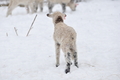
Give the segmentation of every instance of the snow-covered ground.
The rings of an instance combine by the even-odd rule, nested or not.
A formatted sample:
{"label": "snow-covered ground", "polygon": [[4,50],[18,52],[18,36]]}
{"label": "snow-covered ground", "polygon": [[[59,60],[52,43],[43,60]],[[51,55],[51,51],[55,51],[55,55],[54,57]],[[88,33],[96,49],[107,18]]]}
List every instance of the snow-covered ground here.
{"label": "snow-covered ground", "polygon": [[[76,30],[77,34],[77,46],[79,58],[79,68],[76,68],[73,64],[71,67],[71,72],[67,74],[64,73],[65,67],[65,62],[64,55],[61,50],[60,66],[56,68],[55,65],[55,53],[53,37],[52,38],[54,29],[53,24],[51,19],[46,16],[46,15],[48,11],[47,6],[44,6],[44,11],[41,13],[37,13],[38,15],[31,31],[28,37],[26,37],[26,35],[34,18],[36,14],[26,14],[26,10],[23,8],[18,7],[13,11],[13,15],[8,17],[6,17],[7,7],[0,7],[0,80],[120,80],[120,1],[118,0],[113,1],[109,0],[96,1],[94,0],[95,1],[83,2],[79,3],[77,10],[73,13],[67,6],[67,10],[66,14],[67,16],[65,22],[67,25],[71,26]],[[60,5],[56,5],[53,10],[54,11],[59,10],[57,11],[62,11]],[[18,35],[17,37],[15,32],[14,27],[17,29]]]}

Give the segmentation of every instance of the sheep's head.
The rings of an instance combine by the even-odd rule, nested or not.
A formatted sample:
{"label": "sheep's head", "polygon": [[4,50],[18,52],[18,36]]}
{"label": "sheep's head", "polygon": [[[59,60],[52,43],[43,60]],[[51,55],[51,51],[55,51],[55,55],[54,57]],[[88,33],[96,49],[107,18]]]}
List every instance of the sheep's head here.
{"label": "sheep's head", "polygon": [[75,11],[78,4],[77,4],[72,0],[66,5],[69,6],[72,11]]}
{"label": "sheep's head", "polygon": [[63,22],[66,16],[66,14],[59,12],[55,12],[51,14],[47,14],[47,16],[52,18],[53,19],[53,23],[56,24],[60,22]]}

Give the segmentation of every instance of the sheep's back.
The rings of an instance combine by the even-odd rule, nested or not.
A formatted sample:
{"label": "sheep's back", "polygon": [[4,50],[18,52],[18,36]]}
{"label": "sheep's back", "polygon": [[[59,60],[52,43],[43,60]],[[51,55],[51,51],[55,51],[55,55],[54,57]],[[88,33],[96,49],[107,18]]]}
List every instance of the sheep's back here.
{"label": "sheep's back", "polygon": [[66,4],[70,2],[70,0],[48,0],[49,2],[54,3],[66,3]]}
{"label": "sheep's back", "polygon": [[44,2],[44,0],[36,0],[34,1],[40,2]]}
{"label": "sheep's back", "polygon": [[55,26],[54,37],[55,40],[61,43],[62,42],[67,42],[65,43],[70,42],[71,42],[75,40],[76,40],[76,34],[75,30],[71,27],[68,26],[63,23],[60,23]]}
{"label": "sheep's back", "polygon": [[35,1],[36,0],[11,0],[11,2],[14,2],[16,4],[24,4],[25,5]]}

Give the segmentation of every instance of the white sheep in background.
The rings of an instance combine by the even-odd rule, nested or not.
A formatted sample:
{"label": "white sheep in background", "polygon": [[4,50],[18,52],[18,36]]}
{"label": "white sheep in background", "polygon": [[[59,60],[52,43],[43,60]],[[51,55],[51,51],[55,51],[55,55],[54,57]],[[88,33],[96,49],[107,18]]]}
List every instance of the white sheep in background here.
{"label": "white sheep in background", "polygon": [[17,6],[21,4],[25,6],[27,9],[28,14],[29,12],[29,7],[30,7],[32,14],[34,11],[34,6],[35,0],[10,0],[10,2],[8,8],[7,15],[5,16],[8,16],[12,14],[12,10],[16,8]]}
{"label": "white sheep in background", "polygon": [[74,61],[74,64],[77,68],[78,66],[77,52],[76,47],[76,35],[77,37],[75,30],[73,28],[66,25],[63,20],[64,19],[66,15],[62,13],[58,12],[54,12],[53,14],[47,14],[47,16],[52,18],[53,19],[54,27],[54,37],[56,52],[56,67],[60,66],[59,65],[60,50],[60,47],[64,53],[66,61],[66,66],[65,73],[71,72],[70,71],[71,59],[75,60]]}
{"label": "white sheep in background", "polygon": [[43,6],[44,0],[10,0],[10,2],[8,8],[7,15],[6,16],[10,15],[11,14],[13,9],[14,9],[19,5],[21,4],[25,6],[27,10],[27,13],[31,12],[29,10],[30,7],[32,13],[36,12],[38,10],[35,8],[39,7],[41,12],[43,11]]}
{"label": "white sheep in background", "polygon": [[74,1],[75,0],[48,0],[48,5],[49,13],[53,12],[52,11],[52,7],[53,9],[54,4],[61,4],[62,5],[63,13],[66,11],[66,6],[69,6],[73,12],[74,11],[75,11],[77,5],[76,4]]}

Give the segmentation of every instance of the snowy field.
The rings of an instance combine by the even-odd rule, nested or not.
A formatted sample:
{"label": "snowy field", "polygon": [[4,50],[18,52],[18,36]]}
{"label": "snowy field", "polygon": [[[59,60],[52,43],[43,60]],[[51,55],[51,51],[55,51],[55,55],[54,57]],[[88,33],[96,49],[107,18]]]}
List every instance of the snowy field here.
{"label": "snowy field", "polygon": [[[77,9],[74,13],[67,7],[66,17],[65,22],[67,25],[71,26],[76,30],[77,34],[77,44],[79,63],[79,68],[76,68],[73,64],[71,67],[71,72],[67,74],[66,75],[64,71],[65,69],[65,62],[64,55],[61,50],[60,66],[56,68],[55,65],[55,51],[53,37],[53,33],[54,29],[52,21],[52,19],[48,18],[46,15],[48,12],[47,6],[44,6],[44,9],[42,13],[38,12],[38,15],[31,31],[28,37],[26,37],[26,35],[34,18],[36,14],[26,14],[26,12],[25,8],[18,7],[14,10],[13,11],[13,15],[8,17],[6,17],[7,7],[0,7],[0,80],[120,80],[120,0],[114,0],[116,1],[109,0],[105,0],[100,1],[93,0],[95,1],[83,2],[79,3]],[[54,11],[59,10],[57,11],[62,11],[62,10],[60,5],[56,5],[53,10]],[[17,29],[18,35],[18,37],[15,32],[14,27]]]}

